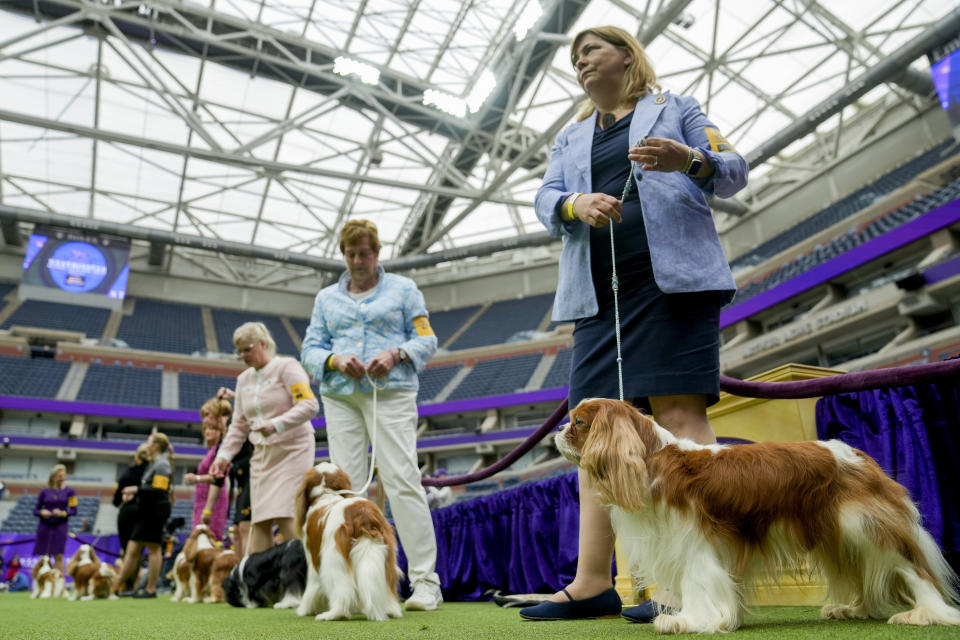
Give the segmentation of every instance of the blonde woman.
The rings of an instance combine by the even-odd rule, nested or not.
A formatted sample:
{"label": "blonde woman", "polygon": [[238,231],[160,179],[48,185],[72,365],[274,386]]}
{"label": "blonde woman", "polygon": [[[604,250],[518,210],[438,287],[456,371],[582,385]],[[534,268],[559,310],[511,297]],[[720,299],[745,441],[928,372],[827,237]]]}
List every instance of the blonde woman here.
{"label": "blonde woman", "polygon": [[[701,110],[696,98],[661,92],[653,69],[637,39],[619,27],[597,27],[578,32],[571,44],[570,61],[586,97],[578,120],[559,133],[534,205],[537,216],[552,235],[563,238],[553,320],[575,322],[569,393],[570,408],[588,397],[618,398],[620,392],[616,366],[620,337],[623,356],[622,396],[653,412],[658,422],[677,436],[701,443],[716,442],[705,408],[717,401],[719,392],[719,311],[736,289],[706,198],[732,196],[747,184],[748,165]],[[520,616],[534,621],[621,615],[621,602],[612,586],[610,567],[615,542],[609,517],[583,473],[580,477],[579,557],[575,579],[547,602],[521,610]],[[629,621],[650,622],[660,610],[652,601],[622,612]],[[618,275],[619,315],[615,311],[611,280],[614,264]],[[611,252],[610,224],[614,230]]]}
{"label": "blonde woman", "polygon": [[155,431],[149,438],[147,444],[147,456],[149,461],[146,467],[140,484],[123,488],[123,501],[137,500],[137,520],[131,533],[131,539],[127,546],[120,583],[125,584],[138,570],[142,551],[146,547],[148,555],[148,577],[145,589],[134,592],[127,591],[118,595],[128,595],[138,598],[155,598],[157,581],[162,563],[163,528],[171,513],[173,480],[173,449],[166,435]]}
{"label": "blonde woman", "polygon": [[48,485],[39,493],[33,514],[40,518],[37,529],[33,555],[50,555],[54,557],[56,568],[64,573],[63,558],[68,530],[68,518],[77,513],[78,499],[73,489],[66,486],[66,467],[59,463],[52,468],[48,478]]}
{"label": "blonde woman", "polygon": [[204,403],[200,410],[202,421],[204,442],[208,449],[207,455],[198,465],[195,473],[184,474],[184,484],[195,485],[193,509],[193,524],[207,524],[218,539],[223,540],[229,507],[229,490],[224,490],[226,478],[213,476],[209,472],[227,430],[227,424],[232,412],[230,403],[225,399],[211,398]]}
{"label": "blonde woman", "polygon": [[272,527],[276,524],[285,540],[301,537],[295,531],[293,516],[295,494],[304,473],[314,464],[315,448],[314,430],[310,421],[317,413],[319,404],[309,385],[309,377],[296,359],[276,356],[276,345],[267,328],[261,323],[250,322],[237,327],[233,337],[236,353],[248,367],[238,377],[235,395],[234,413],[225,439],[210,470],[210,475],[223,478],[229,468],[229,463],[240,450],[245,440],[249,440],[255,448],[250,460],[251,531],[246,553],[265,551],[273,545]]}

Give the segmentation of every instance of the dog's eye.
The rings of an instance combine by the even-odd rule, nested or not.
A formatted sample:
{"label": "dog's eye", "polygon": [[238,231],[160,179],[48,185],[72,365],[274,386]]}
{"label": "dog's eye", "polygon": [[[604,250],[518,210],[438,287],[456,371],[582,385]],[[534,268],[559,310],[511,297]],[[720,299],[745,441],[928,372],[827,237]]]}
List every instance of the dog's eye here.
{"label": "dog's eye", "polygon": [[578,427],[580,427],[584,426],[584,422],[583,421],[580,417],[576,417],[574,421],[574,425]]}

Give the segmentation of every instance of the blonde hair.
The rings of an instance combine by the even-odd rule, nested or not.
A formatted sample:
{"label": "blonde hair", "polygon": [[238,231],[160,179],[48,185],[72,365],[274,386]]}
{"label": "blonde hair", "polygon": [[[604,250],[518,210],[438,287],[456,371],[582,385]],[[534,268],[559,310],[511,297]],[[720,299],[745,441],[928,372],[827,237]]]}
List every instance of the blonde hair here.
{"label": "blonde hair", "polygon": [[[232,408],[230,402],[225,399],[221,399],[214,397],[207,400],[202,406],[200,410],[200,414],[202,418],[209,414],[217,417],[225,417],[229,420],[232,414]],[[216,427],[220,433],[221,441],[226,436],[226,425],[218,420]]]}
{"label": "blonde hair", "polygon": [[269,331],[263,323],[259,322],[248,322],[239,326],[235,331],[233,335],[233,341],[235,346],[246,343],[256,343],[262,340],[266,340],[266,349],[267,353],[272,359],[276,354],[276,344]]}
{"label": "blonde hair", "polygon": [[135,458],[140,462],[147,462],[150,458],[149,448],[147,443],[141,443],[137,448],[135,452]]}
{"label": "blonde hair", "polygon": [[[640,42],[628,32],[616,26],[602,26],[583,30],[574,37],[570,47],[571,63],[575,65],[577,58],[577,48],[581,39],[587,35],[593,35],[616,47],[626,49],[634,60],[626,67],[621,96],[621,103],[632,103],[655,89],[657,93],[661,90],[653,67]],[[592,100],[588,97],[582,104],[576,120],[581,121],[587,118],[597,109]]]}
{"label": "blonde hair", "polygon": [[57,464],[52,467],[48,479],[48,487],[53,489],[54,485],[54,478],[61,470],[66,474],[66,469],[65,465],[61,464]]}
{"label": "blonde hair", "polygon": [[343,254],[346,244],[354,244],[365,237],[369,239],[370,248],[375,252],[379,252],[381,245],[379,239],[377,226],[372,221],[364,219],[357,219],[346,222],[340,233],[339,247]]}
{"label": "blonde hair", "polygon": [[[150,437],[157,445],[160,454],[166,453],[172,470],[174,465],[173,454],[173,447],[170,443],[168,438],[163,432],[154,432]],[[152,452],[150,452],[149,460],[155,460],[157,455]]]}

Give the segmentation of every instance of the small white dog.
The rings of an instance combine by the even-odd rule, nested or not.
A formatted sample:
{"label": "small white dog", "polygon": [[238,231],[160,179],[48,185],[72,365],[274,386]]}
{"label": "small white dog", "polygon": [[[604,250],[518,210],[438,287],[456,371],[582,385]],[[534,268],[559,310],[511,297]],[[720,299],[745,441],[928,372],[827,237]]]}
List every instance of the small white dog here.
{"label": "small white dog", "polygon": [[338,492],[350,488],[349,476],[333,463],[321,463],[306,473],[297,495],[295,512],[297,529],[302,532],[307,561],[307,577],[304,595],[297,609],[298,616],[316,614],[316,620],[350,619],[355,613],[361,613],[369,620],[381,621],[403,616],[397,592],[396,540],[391,526],[373,502],[359,497],[345,498]]}

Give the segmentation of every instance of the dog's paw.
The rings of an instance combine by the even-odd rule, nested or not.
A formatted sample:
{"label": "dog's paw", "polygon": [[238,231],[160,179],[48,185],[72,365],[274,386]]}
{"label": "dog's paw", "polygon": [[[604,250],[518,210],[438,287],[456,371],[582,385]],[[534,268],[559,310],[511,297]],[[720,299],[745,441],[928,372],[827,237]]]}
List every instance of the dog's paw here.
{"label": "dog's paw", "polygon": [[851,619],[869,619],[867,612],[860,607],[856,607],[842,604],[827,604],[822,607],[821,612],[822,617],[828,619],[844,620]]}
{"label": "dog's paw", "polygon": [[318,614],[315,618],[315,620],[320,621],[329,621],[338,620],[349,619],[349,616],[345,615],[341,612],[331,610]]}
{"label": "dog's paw", "polygon": [[664,634],[680,634],[690,632],[686,621],[677,616],[662,614],[653,620],[654,629],[657,633]]}

